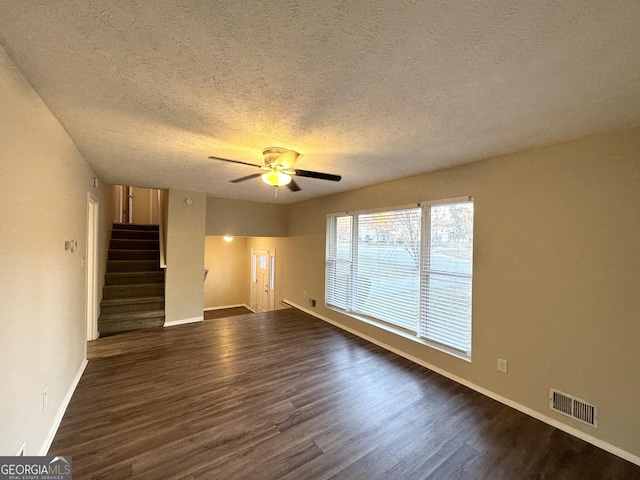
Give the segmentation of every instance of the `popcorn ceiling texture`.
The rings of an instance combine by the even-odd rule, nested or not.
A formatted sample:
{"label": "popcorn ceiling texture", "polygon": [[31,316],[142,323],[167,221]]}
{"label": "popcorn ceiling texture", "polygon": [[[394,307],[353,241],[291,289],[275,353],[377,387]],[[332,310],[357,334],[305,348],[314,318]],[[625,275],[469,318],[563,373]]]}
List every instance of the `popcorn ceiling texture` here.
{"label": "popcorn ceiling texture", "polygon": [[[288,203],[516,151],[640,125],[640,4],[637,0],[414,1],[191,0],[187,1],[44,1],[0,0],[0,43],[53,112],[102,179],[106,182],[206,192],[215,196],[259,201]],[[233,185],[228,180],[256,172],[247,167],[208,160],[209,154],[261,164],[261,149],[279,145],[302,152],[297,167],[344,175],[339,184],[300,177],[301,193],[283,189],[275,199],[271,188],[257,180]]]}

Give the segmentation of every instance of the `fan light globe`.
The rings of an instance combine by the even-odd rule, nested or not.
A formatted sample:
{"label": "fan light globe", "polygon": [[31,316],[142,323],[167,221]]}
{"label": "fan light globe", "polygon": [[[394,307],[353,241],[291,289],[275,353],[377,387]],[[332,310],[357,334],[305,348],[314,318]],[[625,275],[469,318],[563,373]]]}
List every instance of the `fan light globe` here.
{"label": "fan light globe", "polygon": [[261,175],[263,182],[269,185],[277,187],[285,186],[289,184],[292,179],[290,175],[274,170],[269,172]]}

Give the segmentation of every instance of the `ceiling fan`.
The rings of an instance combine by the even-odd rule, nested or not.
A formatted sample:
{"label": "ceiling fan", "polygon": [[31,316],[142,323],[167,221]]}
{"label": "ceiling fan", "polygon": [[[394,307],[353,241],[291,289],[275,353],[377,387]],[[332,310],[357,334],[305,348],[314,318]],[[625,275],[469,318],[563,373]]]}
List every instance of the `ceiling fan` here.
{"label": "ceiling fan", "polygon": [[276,197],[278,192],[278,187],[287,186],[291,191],[295,192],[301,190],[300,186],[293,180],[292,176],[306,177],[337,182],[341,180],[341,175],[330,174],[306,170],[294,169],[293,166],[300,153],[281,147],[270,147],[263,150],[264,164],[258,165],[241,161],[211,156],[208,158],[216,160],[256,167],[267,173],[257,173],[231,180],[231,183],[238,183],[255,178],[260,177],[267,184],[275,187],[275,191]]}

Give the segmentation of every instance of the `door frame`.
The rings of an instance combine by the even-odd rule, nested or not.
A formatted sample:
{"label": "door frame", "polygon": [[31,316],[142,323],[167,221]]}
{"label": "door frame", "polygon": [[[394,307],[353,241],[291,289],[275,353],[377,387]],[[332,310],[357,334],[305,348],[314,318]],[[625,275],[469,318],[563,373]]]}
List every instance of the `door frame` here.
{"label": "door frame", "polygon": [[99,310],[98,297],[98,244],[99,200],[90,193],[88,193],[87,206],[86,271],[86,339],[89,341],[97,339],[99,335],[98,328],[98,314]]}

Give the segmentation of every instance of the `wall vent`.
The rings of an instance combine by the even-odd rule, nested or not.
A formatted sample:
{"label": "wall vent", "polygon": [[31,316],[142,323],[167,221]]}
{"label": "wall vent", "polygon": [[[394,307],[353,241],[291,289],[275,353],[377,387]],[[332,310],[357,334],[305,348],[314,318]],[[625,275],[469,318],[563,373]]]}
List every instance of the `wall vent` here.
{"label": "wall vent", "polygon": [[597,428],[597,409],[595,406],[575,397],[551,388],[549,398],[550,404],[550,408],[560,413],[573,418],[581,422],[594,427]]}

